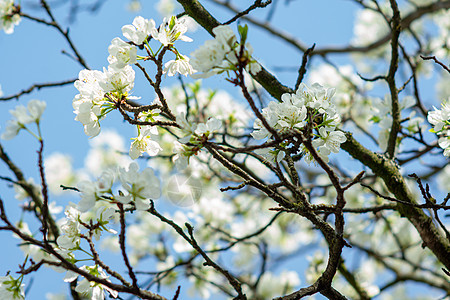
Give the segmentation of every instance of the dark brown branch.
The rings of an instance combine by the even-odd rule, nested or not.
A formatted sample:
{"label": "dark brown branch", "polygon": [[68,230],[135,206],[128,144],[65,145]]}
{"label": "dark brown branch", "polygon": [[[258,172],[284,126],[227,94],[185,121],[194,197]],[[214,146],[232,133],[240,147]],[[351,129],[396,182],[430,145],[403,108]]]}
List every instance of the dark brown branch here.
{"label": "dark brown branch", "polygon": [[31,93],[32,91],[36,89],[40,90],[41,88],[52,87],[63,86],[65,85],[74,83],[76,79],[68,79],[70,80],[65,80],[65,81],[48,83],[34,84],[30,87],[19,92],[19,93],[8,96],[2,97],[0,97],[0,101],[4,101],[13,99],[17,99],[22,95]]}
{"label": "dark brown branch", "polygon": [[129,275],[132,280],[133,286],[135,289],[139,290],[139,286],[138,285],[136,276],[130,263],[126,252],[125,237],[126,232],[125,215],[124,209],[122,204],[118,203],[117,205],[119,209],[120,221],[119,243],[123,259],[128,270]]}
{"label": "dark brown branch", "polygon": [[420,55],[420,57],[424,60],[430,60],[430,59],[435,61],[435,63],[439,64],[441,66],[449,73],[450,73],[450,68],[441,62],[434,56],[424,56]]}
{"label": "dark brown branch", "polygon": [[272,0],[268,0],[264,2],[261,0],[255,0],[254,4],[253,4],[245,10],[237,14],[232,18],[228,21],[224,23],[224,25],[228,25],[234,22],[241,17],[248,14],[253,10],[257,8],[263,8],[267,6],[272,3]]}
{"label": "dark brown branch", "polygon": [[[177,0],[183,7],[186,13],[199,23],[199,24],[213,36],[214,36],[212,29],[222,24],[214,18],[200,3],[198,0]],[[261,66],[262,70],[257,74],[252,77],[263,86],[266,91],[270,93],[273,97],[277,99],[281,99],[281,95],[285,93],[293,93],[292,89],[289,88],[281,84],[274,76]]]}
{"label": "dark brown branch", "polygon": [[294,90],[297,90],[300,84],[303,80],[304,76],[306,73],[306,67],[308,60],[308,56],[310,56],[316,45],[315,42],[312,46],[305,51],[302,58],[302,62],[301,66],[298,71],[298,75]]}

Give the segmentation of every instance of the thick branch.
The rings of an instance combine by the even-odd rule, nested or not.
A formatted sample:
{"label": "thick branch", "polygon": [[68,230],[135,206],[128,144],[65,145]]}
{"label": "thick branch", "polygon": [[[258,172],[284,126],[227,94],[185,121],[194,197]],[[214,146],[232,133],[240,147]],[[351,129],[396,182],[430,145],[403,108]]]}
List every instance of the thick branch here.
{"label": "thick branch", "polygon": [[[200,3],[198,0],[177,0],[183,7],[186,13],[194,19],[206,30],[213,36],[214,36],[212,29],[222,24],[214,18]],[[280,99],[282,94],[287,93],[293,93],[293,90],[281,84],[274,76],[261,66],[262,70],[257,74],[253,76],[255,80],[263,86],[265,90],[269,92],[275,99]]]}
{"label": "thick branch", "polygon": [[[351,156],[370,168],[376,175],[382,178],[388,189],[395,197],[396,199],[413,204],[417,204],[414,196],[409,189],[395,162],[379,154],[373,152],[367,149],[357,142],[350,133],[346,133],[347,141],[341,145],[342,149],[348,152]],[[422,209],[401,203],[397,203],[397,209],[402,216],[407,218],[414,226],[420,235],[423,241],[425,246],[429,248],[439,260],[448,270],[450,267],[450,248],[449,241],[444,238],[439,232],[433,223],[432,219],[425,214]]]}

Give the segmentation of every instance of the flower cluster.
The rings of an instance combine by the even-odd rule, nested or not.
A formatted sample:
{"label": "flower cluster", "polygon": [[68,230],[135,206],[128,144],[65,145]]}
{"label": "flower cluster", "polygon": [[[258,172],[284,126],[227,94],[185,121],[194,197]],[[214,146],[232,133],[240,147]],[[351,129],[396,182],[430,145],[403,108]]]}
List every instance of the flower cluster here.
{"label": "flower cluster", "polygon": [[[137,46],[144,47],[155,62],[158,54],[162,47],[160,46],[158,51],[154,52],[149,44],[150,37],[158,41],[167,49],[176,54],[176,59],[166,63],[163,72],[171,76],[179,73],[185,75],[192,74],[194,70],[189,62],[189,58],[181,54],[173,45],[176,40],[193,41],[185,35],[187,29],[184,18],[178,19],[173,15],[169,20],[165,19],[158,30],[155,25],[155,21],[138,16],[133,20],[132,24],[122,26],[122,34],[131,42],[126,42],[118,37],[114,38],[108,48],[109,55],[108,60],[109,64],[108,68],[104,68],[103,72],[95,70],[82,70],[79,74],[79,79],[74,83],[79,92],[72,101],[76,120],[82,123],[86,134],[91,137],[97,136],[100,132],[100,120],[117,107],[117,103],[121,103],[125,99],[136,98],[129,95],[134,86],[135,73],[131,66],[141,59],[147,59],[137,54]],[[154,139],[158,133],[156,127],[144,126],[138,126],[138,136],[134,138],[130,148],[130,157],[136,160],[144,151],[153,157],[162,149]],[[140,119],[147,121],[148,115],[141,113]]]}
{"label": "flower cluster", "polygon": [[79,92],[73,100],[73,108],[76,115],[75,119],[83,124],[86,135],[93,137],[98,135],[101,129],[99,121],[108,113],[115,108],[114,101],[128,96],[128,92],[130,92],[134,85],[135,71],[128,65],[121,69],[116,68],[118,65],[110,66],[102,72],[97,70],[82,70],[79,74],[79,78],[74,84]]}
{"label": "flower cluster", "polygon": [[21,18],[19,14],[19,9],[18,7],[14,5],[14,1],[12,0],[0,0],[0,30],[4,30],[6,34],[12,34],[14,31],[14,26],[16,26],[20,23],[21,19]]}
{"label": "flower cluster", "polygon": [[[186,18],[177,19],[174,15],[170,19],[164,18],[163,22],[157,30],[154,19],[145,19],[139,16],[134,19],[132,25],[126,25],[122,27],[122,32],[125,37],[136,45],[141,46],[143,43],[152,54],[153,52],[148,42],[148,38],[151,37],[159,42],[170,50],[176,55],[176,59],[168,61],[165,65],[163,72],[168,74],[169,76],[173,76],[178,73],[186,76],[195,72],[192,66],[190,65],[188,57],[179,53],[177,49],[173,47],[174,42],[179,40],[191,43],[192,39],[184,35],[187,32],[188,28],[185,23]],[[127,63],[136,63],[136,48],[124,42],[119,38],[115,38],[115,43],[116,45],[120,44],[119,51],[115,50],[115,53],[119,53],[124,58],[118,61],[120,64]],[[112,55],[118,57],[110,52]],[[110,62],[114,60],[113,57]]]}
{"label": "flower cluster", "polygon": [[89,230],[91,235],[98,240],[100,237],[103,230],[115,234],[116,231],[106,227],[114,216],[115,212],[115,209],[111,207],[108,208],[104,207],[97,209],[95,213],[82,213],[75,204],[71,203],[66,207],[65,214],[66,215],[65,222],[60,227],[62,233],[57,239],[57,243],[60,249],[69,253],[76,250],[81,249],[80,246],[82,231]]}
{"label": "flower cluster", "polygon": [[[344,133],[335,129],[340,124],[340,117],[331,101],[334,94],[334,89],[327,89],[316,83],[309,88],[303,82],[299,87],[295,94],[290,94],[286,93],[282,95],[281,102],[271,101],[268,106],[262,110],[262,114],[269,126],[279,133],[281,133],[291,130],[303,130],[308,124],[313,130],[313,137],[312,144],[314,148],[318,149],[318,154],[325,162],[329,161],[328,157],[331,152],[335,153],[339,152],[340,144],[346,141]],[[272,135],[260,119],[256,119],[254,125],[254,130],[251,135],[256,139],[272,138]],[[263,155],[266,159],[280,161],[285,157],[285,153],[283,149],[269,149],[265,148],[255,151],[259,154]],[[313,158],[309,155],[306,155],[306,159],[309,163]],[[281,144],[280,147],[286,147],[287,145]],[[307,152],[306,148],[303,148],[303,152]]]}
{"label": "flower cluster", "polygon": [[192,60],[191,65],[197,70],[204,73],[196,77],[204,78],[230,70],[236,70],[236,66],[238,65],[238,60],[247,62],[245,68],[249,73],[254,74],[258,73],[261,69],[261,67],[251,56],[253,49],[250,44],[245,42],[247,31],[242,27],[240,28],[241,38],[241,43],[245,43],[245,48],[240,58],[241,47],[237,40],[235,35],[231,28],[227,25],[221,25],[214,28],[213,31],[215,38],[207,41],[195,51],[191,53]]}
{"label": "flower cluster", "polygon": [[11,115],[15,118],[7,121],[7,126],[5,131],[2,135],[1,138],[5,140],[9,140],[13,138],[18,134],[21,129],[25,129],[31,133],[35,136],[26,126],[26,124],[35,123],[39,126],[39,122],[46,107],[46,102],[37,100],[32,100],[28,102],[27,107],[20,105],[16,106],[15,110],[10,110]]}
{"label": "flower cluster", "polygon": [[[78,188],[81,193],[81,199],[77,207],[81,212],[86,212],[95,206],[98,201],[103,200],[109,202],[117,202],[125,204],[133,203],[137,210],[147,210],[150,206],[148,200],[149,198],[156,199],[160,198],[160,180],[154,175],[154,171],[150,168],[146,168],[140,173],[138,163],[132,162],[127,169],[123,168],[118,168],[118,174],[111,170],[105,171],[95,182],[89,181],[83,181],[78,184]],[[114,195],[113,188],[117,178],[118,178],[123,188],[127,193],[126,195],[121,190],[118,195]]]}
{"label": "flower cluster", "polygon": [[444,149],[444,156],[450,157],[450,102],[446,102],[441,104],[441,110],[434,107],[434,111],[430,111],[427,118],[430,123],[434,126],[431,131],[437,134],[439,137],[438,143],[441,148]]}

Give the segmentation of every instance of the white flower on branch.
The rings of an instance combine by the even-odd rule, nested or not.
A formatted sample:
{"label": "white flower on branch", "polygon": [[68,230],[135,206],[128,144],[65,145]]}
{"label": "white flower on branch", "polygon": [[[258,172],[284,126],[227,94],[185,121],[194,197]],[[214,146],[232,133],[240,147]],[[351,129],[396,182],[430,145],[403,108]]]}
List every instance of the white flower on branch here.
{"label": "white flower on branch", "polygon": [[70,250],[74,249],[78,247],[80,243],[81,228],[82,226],[79,221],[80,215],[81,213],[74,204],[69,204],[66,208],[65,212],[66,218],[66,222],[60,227],[62,234],[57,239],[57,244],[61,249]]}
{"label": "white flower on branch", "polygon": [[103,72],[96,70],[86,70],[86,69],[79,72],[79,79],[75,81],[74,86],[79,92],[82,97],[94,101],[101,101],[104,97],[105,92],[101,86],[100,87],[100,82],[104,82],[106,79],[105,75]]}
{"label": "white flower on branch", "polygon": [[[271,101],[268,106],[262,110],[262,114],[270,127],[281,133],[292,129],[301,130],[307,125],[309,118],[313,121],[313,129],[318,132],[312,142],[313,147],[318,148],[318,154],[324,161],[328,162],[328,156],[331,152],[338,153],[340,146],[346,139],[344,133],[334,130],[340,124],[340,117],[331,101],[334,94],[334,89],[327,89],[316,83],[309,87],[302,83],[294,95],[286,93],[281,96],[281,102]],[[285,155],[284,151],[277,149],[269,149],[265,148],[256,150],[255,153],[260,154],[270,161],[281,161]],[[254,131],[250,134],[256,139],[270,138],[272,135],[264,125],[261,119],[257,118],[254,123]],[[306,161],[310,162],[313,158],[307,154]],[[308,151],[305,147],[301,147],[304,152]]]}
{"label": "white flower on branch", "polygon": [[127,65],[121,69],[117,69],[111,66],[106,69],[104,67],[105,80],[98,83],[101,84],[100,85],[106,93],[112,92],[117,94],[122,95],[126,94],[132,90],[134,86],[135,75],[135,71],[133,70],[131,66]]}
{"label": "white flower on branch", "polygon": [[78,184],[78,187],[81,193],[81,199],[78,205],[78,209],[83,212],[85,212],[94,207],[97,200],[99,200],[104,193],[111,193],[111,190],[114,183],[115,177],[113,170],[105,170],[101,175],[95,182],[87,181],[83,181]]}
{"label": "white flower on branch", "polygon": [[176,16],[172,16],[167,23],[167,18],[164,18],[163,22],[160,26],[158,31],[153,31],[152,34],[153,38],[159,41],[165,46],[173,45],[174,41],[180,40],[191,43],[192,39],[184,35],[187,32],[188,28],[185,23],[185,18],[179,19],[178,20]]}
{"label": "white flower on branch", "polygon": [[110,66],[115,68],[120,69],[124,68],[125,66],[137,63],[137,50],[135,46],[127,43],[120,39],[121,38],[116,37],[111,41],[111,45],[108,48],[110,55],[108,58],[108,62],[110,63]]}
{"label": "white flower on branch", "polygon": [[245,46],[243,50],[242,57],[238,58],[240,54],[241,50],[234,33],[228,25],[221,25],[214,28],[213,31],[215,39],[207,41],[195,51],[191,53],[192,60],[191,63],[193,68],[204,74],[196,74],[191,77],[196,78],[206,78],[219,73],[229,70],[236,70],[239,62],[246,61],[245,70],[253,75],[261,71],[261,67],[251,56],[253,49],[249,43],[245,43]]}
{"label": "white flower on branch", "polygon": [[179,54],[176,60],[171,60],[166,63],[163,72],[168,74],[168,76],[173,76],[177,74],[178,73],[185,76],[190,75],[196,72],[190,63],[190,59],[186,56]]}
{"label": "white flower on branch", "polygon": [[14,31],[14,26],[16,26],[20,23],[21,19],[20,15],[17,13],[17,9],[14,5],[14,1],[12,0],[1,0],[0,3],[0,30],[5,30],[3,31],[7,34],[12,34]]}
{"label": "white flower on branch", "polygon": [[155,35],[157,31],[156,32],[156,27],[154,19],[145,19],[141,16],[138,16],[133,19],[132,25],[126,25],[122,27],[122,32],[124,36],[129,40],[133,42],[134,44],[139,45],[143,44],[149,35]]}
{"label": "white flower on branch", "polygon": [[445,128],[449,128],[450,126],[450,101],[447,103],[442,103],[441,108],[442,109],[436,109],[438,108],[434,107],[434,111],[430,111],[427,118],[429,122],[429,123],[433,125],[433,130],[437,133],[441,131]]}
{"label": "white flower on branch", "polygon": [[13,138],[18,134],[21,129],[25,129],[26,127],[25,125],[33,122],[39,125],[40,120],[44,111],[46,107],[46,102],[38,100],[30,100],[27,105],[27,107],[20,105],[16,106],[14,110],[9,110],[10,114],[15,118],[7,121],[7,126],[4,133],[2,134],[1,138],[5,140],[9,140]]}
{"label": "white flower on branch", "polygon": [[137,138],[133,138],[134,140],[130,146],[129,155],[133,160],[138,158],[143,152],[147,152],[148,156],[154,156],[158,154],[162,149],[158,142],[153,139],[158,135],[158,131],[156,126],[140,126],[139,133]]}
{"label": "white flower on branch", "polygon": [[161,194],[159,179],[155,175],[153,169],[149,168],[145,168],[142,172],[139,172],[139,167],[137,163],[133,162],[129,166],[127,171],[123,168],[119,168],[119,178],[122,186],[128,194],[116,198],[122,203],[127,204],[133,201],[137,210],[148,210],[150,207],[149,199],[158,199]]}

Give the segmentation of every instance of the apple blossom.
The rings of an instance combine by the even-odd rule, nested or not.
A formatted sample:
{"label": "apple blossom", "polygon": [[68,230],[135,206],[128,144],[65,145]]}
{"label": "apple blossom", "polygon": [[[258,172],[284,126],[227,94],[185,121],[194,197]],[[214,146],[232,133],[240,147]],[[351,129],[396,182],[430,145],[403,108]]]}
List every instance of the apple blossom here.
{"label": "apple blossom", "polygon": [[221,127],[222,126],[222,122],[219,120],[213,117],[210,117],[206,123],[199,123],[196,128],[195,131],[196,134],[202,136],[200,135],[205,135],[208,137],[209,137],[211,133],[218,131]]}
{"label": "apple blossom", "polygon": [[428,114],[428,121],[434,126],[433,128],[435,132],[440,132],[446,125],[446,127],[450,126],[450,101],[447,103],[442,103],[441,108],[442,109],[436,109],[438,108],[434,107],[434,111],[430,111]]}
{"label": "apple blossom", "polygon": [[158,134],[158,129],[154,126],[142,126],[139,130],[139,134],[137,138],[135,138],[130,147],[129,154],[133,160],[138,158],[143,152],[147,152],[148,156],[154,156],[158,154],[162,149],[160,145],[154,139]]}
{"label": "apple blossom", "polygon": [[110,170],[105,170],[97,180],[96,182],[87,181],[83,181],[78,184],[78,188],[81,193],[81,199],[78,205],[78,209],[83,212],[85,212],[94,207],[97,200],[101,199],[101,195],[105,193],[111,193],[111,189],[115,178],[115,174]]}
{"label": "apple blossom", "polygon": [[153,38],[161,42],[165,46],[173,45],[174,41],[180,40],[191,43],[192,39],[184,35],[188,29],[185,24],[185,19],[179,19],[178,20],[176,16],[172,16],[168,21],[164,18],[163,22],[160,26],[158,31],[152,32]]}
{"label": "apple blossom", "polygon": [[9,140],[13,138],[18,134],[21,129],[26,129],[25,125],[33,122],[39,125],[39,123],[46,106],[46,102],[37,100],[32,100],[28,102],[27,107],[20,105],[16,106],[14,110],[9,111],[14,118],[13,120],[8,120],[6,129],[4,133],[2,134],[1,138],[5,140]]}
{"label": "apple blossom", "polygon": [[126,94],[132,90],[134,86],[135,75],[135,71],[133,70],[131,66],[127,65],[121,69],[117,69],[111,66],[106,69],[104,67],[105,80],[99,83],[106,93],[117,93],[120,95]]}
{"label": "apple blossom", "polygon": [[154,19],[145,19],[141,16],[138,16],[133,19],[132,25],[126,25],[122,27],[122,32],[125,37],[136,45],[140,45],[145,42],[148,37],[149,36],[156,33],[156,28]]}
{"label": "apple blossom", "polygon": [[81,226],[80,221],[80,216],[81,212],[73,204],[69,204],[66,208],[65,212],[66,218],[65,223],[61,225],[61,229],[62,233],[57,239],[57,243],[60,248],[68,250],[72,250],[77,248],[80,243],[80,237],[82,224]]}
{"label": "apple blossom", "polygon": [[76,114],[75,120],[81,122],[83,126],[85,134],[92,137],[97,136],[101,130],[99,121],[103,118],[102,109],[102,103],[98,104],[90,100],[83,98],[79,98],[78,95],[74,98],[72,105],[74,109],[74,113]]}
{"label": "apple blossom", "polygon": [[16,26],[20,23],[21,19],[17,6],[14,5],[14,0],[1,0],[0,3],[0,30],[4,30],[6,34],[12,34],[14,31],[14,26]]}
{"label": "apple blossom", "polygon": [[[313,84],[310,88],[303,83],[299,87],[295,94],[284,93],[281,97],[281,102],[271,101],[267,107],[262,109],[262,114],[269,126],[279,132],[283,132],[294,129],[301,130],[308,124],[308,114],[315,123],[316,116],[320,116],[319,121],[314,124],[319,134],[312,142],[314,148],[319,147],[318,154],[328,163],[328,156],[331,152],[338,153],[340,146],[346,139],[343,133],[334,129],[340,124],[340,117],[331,101],[334,94],[334,89],[328,89],[323,87],[319,84]],[[286,153],[279,149],[272,149],[264,148],[254,151],[270,161],[281,161],[284,157]],[[254,121],[254,131],[250,134],[256,139],[261,139],[270,138],[272,135],[259,118]],[[306,158],[309,163],[312,158],[307,154]],[[308,150],[303,146],[301,151],[308,152]]]}
{"label": "apple blossom", "polygon": [[106,80],[105,74],[103,72],[96,70],[80,70],[78,80],[75,81],[74,86],[79,92],[82,97],[92,101],[100,101],[104,99],[105,91],[101,88],[100,83]]}
{"label": "apple blossom", "polygon": [[115,68],[120,69],[124,68],[125,66],[137,63],[137,50],[134,45],[130,45],[117,37],[111,41],[111,45],[107,48],[110,55],[108,58],[108,62],[110,63],[110,66]]}
{"label": "apple blossom", "polygon": [[146,168],[139,174],[139,166],[134,162],[129,165],[128,170],[119,167],[119,178],[122,186],[128,194],[117,198],[120,201],[125,204],[133,202],[138,210],[146,210],[150,208],[149,199],[158,199],[161,195],[159,179],[155,176],[154,171],[150,168]]}
{"label": "apple blossom", "polygon": [[177,58],[176,60],[171,60],[166,63],[163,72],[168,74],[168,76],[173,76],[178,73],[185,76],[195,73],[195,71],[191,65],[188,57],[180,54]]}

